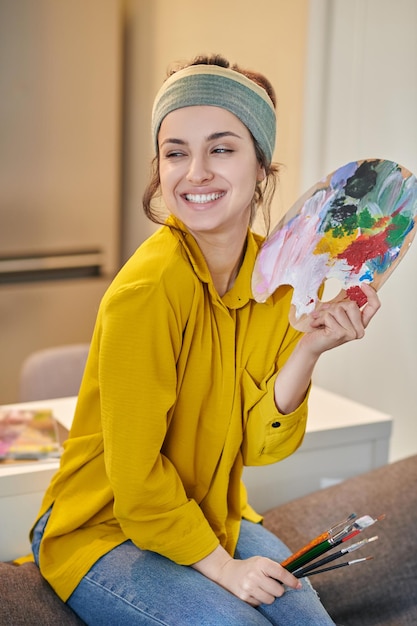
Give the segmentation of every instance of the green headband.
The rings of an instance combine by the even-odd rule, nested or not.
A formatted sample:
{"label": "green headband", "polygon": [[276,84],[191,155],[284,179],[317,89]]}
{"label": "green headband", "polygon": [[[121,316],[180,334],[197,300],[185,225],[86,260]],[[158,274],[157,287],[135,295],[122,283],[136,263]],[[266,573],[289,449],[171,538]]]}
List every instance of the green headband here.
{"label": "green headband", "polygon": [[275,144],[276,130],[276,117],[273,103],[264,89],[242,74],[233,70],[215,65],[193,65],[172,74],[164,83],[155,98],[152,115],[152,130],[156,150],[158,133],[162,122],[166,115],[175,110],[183,107],[207,105],[221,107],[236,115],[249,130],[259,145],[269,163],[271,163]]}

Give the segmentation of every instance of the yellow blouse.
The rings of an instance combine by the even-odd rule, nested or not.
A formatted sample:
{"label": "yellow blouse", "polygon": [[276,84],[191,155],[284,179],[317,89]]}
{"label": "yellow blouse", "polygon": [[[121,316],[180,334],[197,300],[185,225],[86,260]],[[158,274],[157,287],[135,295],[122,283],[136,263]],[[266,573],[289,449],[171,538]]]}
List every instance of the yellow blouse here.
{"label": "yellow blouse", "polygon": [[105,294],[100,307],[70,435],[63,452],[60,468],[49,486],[39,515],[54,504],[40,550],[40,570],[64,601],[99,557],[128,538],[141,548],[155,551],[185,566],[206,557],[220,543],[233,555],[242,516],[257,522],[262,518],[249,507],[241,480],[243,465],[261,465],[275,462],[291,454],[303,440],[307,415],[307,398],[293,414],[281,415],[274,404],[273,381],[301,335],[287,324],[291,290],[283,286],[264,304],[255,303],[251,294],[251,275],[261,238],[249,232],[245,257],[234,287],[221,298],[215,290],[205,260],[192,236],[164,226],[142,245],[121,270]]}

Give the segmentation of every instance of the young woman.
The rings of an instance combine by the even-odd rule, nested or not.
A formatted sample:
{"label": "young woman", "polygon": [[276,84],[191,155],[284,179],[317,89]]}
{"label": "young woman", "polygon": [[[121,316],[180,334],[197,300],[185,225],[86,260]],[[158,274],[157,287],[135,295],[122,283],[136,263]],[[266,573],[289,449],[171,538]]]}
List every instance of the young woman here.
{"label": "young woman", "polygon": [[158,222],[151,201],[160,193],[169,215],[164,225],[137,250],[112,283],[101,303],[71,432],[62,457],[61,466],[47,491],[33,534],[33,551],[40,570],[63,600],[88,624],[239,625],[320,625],[333,624],[308,581],[300,582],[278,564],[290,553],[278,539],[261,526],[261,517],[249,506],[241,479],[243,466],[273,463],[289,455],[301,444],[305,430],[310,379],[318,358],[325,351],[361,336],[380,305],[376,293],[369,285],[363,288],[369,303],[361,310],[352,301],[333,304],[311,319],[311,332],[301,335],[287,323],[292,290],[283,286],[264,304],[255,303],[251,293],[251,275],[261,239],[249,229],[257,207],[268,209],[267,198],[277,168],[271,163],[275,139],[275,95],[265,77],[230,66],[222,57],[202,58],[170,75],[156,97],[153,110],[153,132],[156,150],[153,176],[144,200],[145,212]]}

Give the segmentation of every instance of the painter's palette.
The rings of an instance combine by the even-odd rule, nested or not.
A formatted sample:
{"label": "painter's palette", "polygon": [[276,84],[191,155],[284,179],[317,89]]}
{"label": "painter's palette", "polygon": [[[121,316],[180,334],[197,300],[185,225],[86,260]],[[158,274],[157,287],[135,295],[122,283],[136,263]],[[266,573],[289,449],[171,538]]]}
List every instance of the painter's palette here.
{"label": "painter's palette", "polygon": [[252,278],[253,295],[258,302],[264,302],[281,285],[292,285],[293,292],[290,322],[294,327],[304,331],[309,331],[308,315],[322,304],[319,295],[321,285],[331,282],[338,284],[337,294],[331,299],[323,297],[326,301],[338,301],[348,298],[362,306],[366,301],[360,287],[362,282],[370,282],[377,291],[399,263],[410,246],[416,232],[417,210],[417,179],[412,173],[397,163],[381,159],[367,159],[346,164],[315,185],[294,205],[268,237],[258,255]]}

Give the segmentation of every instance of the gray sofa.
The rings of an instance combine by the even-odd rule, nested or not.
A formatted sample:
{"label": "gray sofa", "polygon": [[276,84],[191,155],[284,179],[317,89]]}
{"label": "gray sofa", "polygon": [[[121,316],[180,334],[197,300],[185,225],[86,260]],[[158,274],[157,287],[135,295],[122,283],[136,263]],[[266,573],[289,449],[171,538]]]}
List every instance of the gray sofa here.
{"label": "gray sofa", "polygon": [[347,480],[342,483],[285,504],[266,513],[265,525],[283,539],[293,551],[304,545],[314,536],[325,530],[328,525],[345,518],[351,511],[376,517],[385,512],[386,518],[362,533],[361,538],[377,534],[380,539],[350,556],[354,559],[369,554],[374,556],[373,561],[314,576],[311,581],[318,592],[323,603],[337,624],[345,626],[417,626],[417,455],[408,458]]}
{"label": "gray sofa", "polygon": [[[351,512],[376,516],[385,513],[387,517],[363,535],[378,534],[380,540],[361,550],[362,557],[366,552],[375,556],[373,561],[314,576],[312,580],[324,604],[337,624],[345,626],[416,626],[417,619],[417,455],[394,463],[274,508],[265,514],[265,525],[279,536],[295,551],[334,522],[344,518]],[[83,624],[67,606],[59,600],[50,587],[41,577],[35,565],[30,563],[18,566],[0,562],[0,625],[5,626],[64,626]]]}

